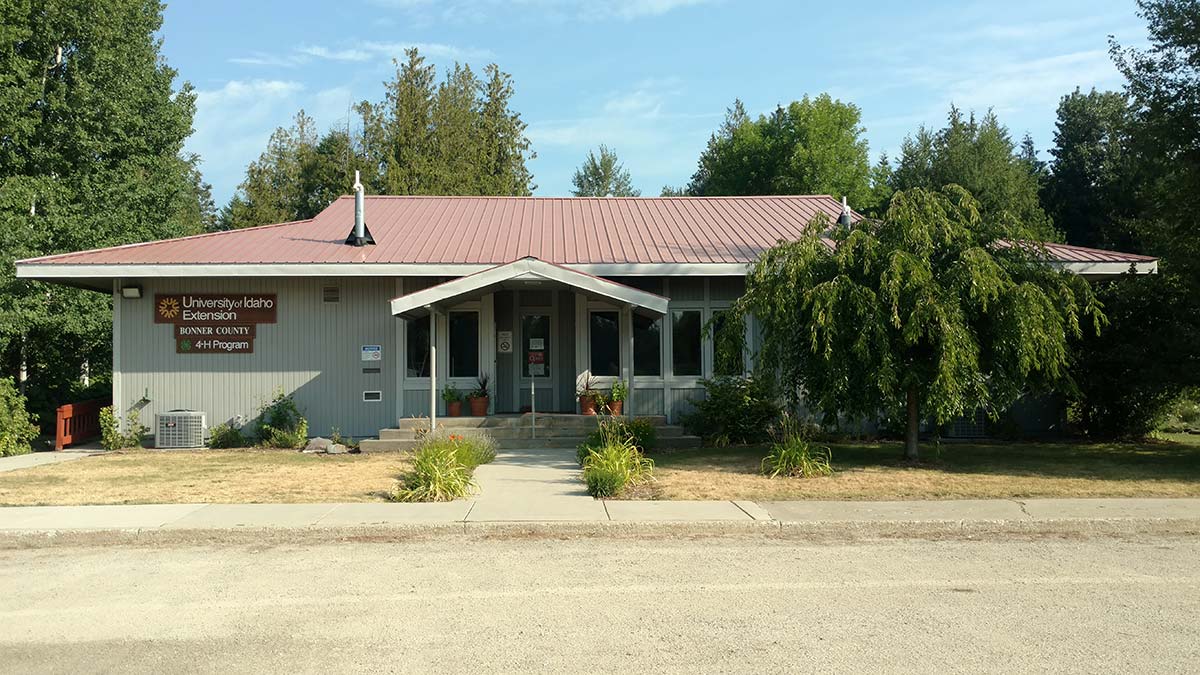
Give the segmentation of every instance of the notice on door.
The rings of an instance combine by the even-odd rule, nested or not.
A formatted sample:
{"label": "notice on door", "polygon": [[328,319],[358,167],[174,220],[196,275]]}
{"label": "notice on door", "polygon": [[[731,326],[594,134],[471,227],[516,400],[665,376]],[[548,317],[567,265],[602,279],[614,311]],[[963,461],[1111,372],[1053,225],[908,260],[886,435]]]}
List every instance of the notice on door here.
{"label": "notice on door", "polygon": [[528,354],[528,368],[530,377],[539,377],[545,375],[545,351],[530,351]]}

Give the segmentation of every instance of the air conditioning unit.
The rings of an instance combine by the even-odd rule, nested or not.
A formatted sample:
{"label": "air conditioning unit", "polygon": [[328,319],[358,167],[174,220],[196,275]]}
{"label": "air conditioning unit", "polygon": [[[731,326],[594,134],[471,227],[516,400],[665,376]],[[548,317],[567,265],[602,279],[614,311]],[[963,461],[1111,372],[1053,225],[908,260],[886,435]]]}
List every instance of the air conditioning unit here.
{"label": "air conditioning unit", "polygon": [[204,412],[185,410],[175,410],[156,415],[156,424],[155,447],[162,449],[204,448],[204,434],[206,427],[206,416]]}

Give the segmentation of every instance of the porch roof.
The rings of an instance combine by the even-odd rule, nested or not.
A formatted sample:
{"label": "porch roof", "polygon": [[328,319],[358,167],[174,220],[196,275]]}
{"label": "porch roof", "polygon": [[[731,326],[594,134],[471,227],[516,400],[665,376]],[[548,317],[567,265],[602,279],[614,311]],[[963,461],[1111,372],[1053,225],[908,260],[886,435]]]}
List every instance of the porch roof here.
{"label": "porch roof", "polygon": [[401,296],[391,300],[391,313],[406,320],[427,316],[432,309],[470,300],[506,288],[569,288],[594,298],[613,302],[650,316],[661,316],[667,312],[669,299],[665,297],[616,282],[531,257],[526,257]]}

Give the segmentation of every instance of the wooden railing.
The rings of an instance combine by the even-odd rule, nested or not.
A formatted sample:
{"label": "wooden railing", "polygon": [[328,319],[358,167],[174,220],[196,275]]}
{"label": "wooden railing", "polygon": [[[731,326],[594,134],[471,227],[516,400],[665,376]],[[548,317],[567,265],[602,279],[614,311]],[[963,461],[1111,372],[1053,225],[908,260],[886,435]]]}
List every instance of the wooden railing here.
{"label": "wooden railing", "polygon": [[55,450],[61,450],[70,445],[74,445],[99,436],[101,432],[99,419],[101,409],[112,404],[110,399],[97,399],[60,406],[57,410],[56,419],[56,433]]}

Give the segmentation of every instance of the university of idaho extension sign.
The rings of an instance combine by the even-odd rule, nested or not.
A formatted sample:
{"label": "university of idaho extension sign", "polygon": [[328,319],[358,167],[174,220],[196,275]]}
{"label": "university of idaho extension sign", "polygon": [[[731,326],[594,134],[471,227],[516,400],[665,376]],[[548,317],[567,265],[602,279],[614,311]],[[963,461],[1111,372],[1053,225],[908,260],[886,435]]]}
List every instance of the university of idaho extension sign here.
{"label": "university of idaho extension sign", "polygon": [[177,354],[252,353],[257,323],[277,323],[277,296],[273,294],[156,294],[154,304],[154,323],[173,325]]}

